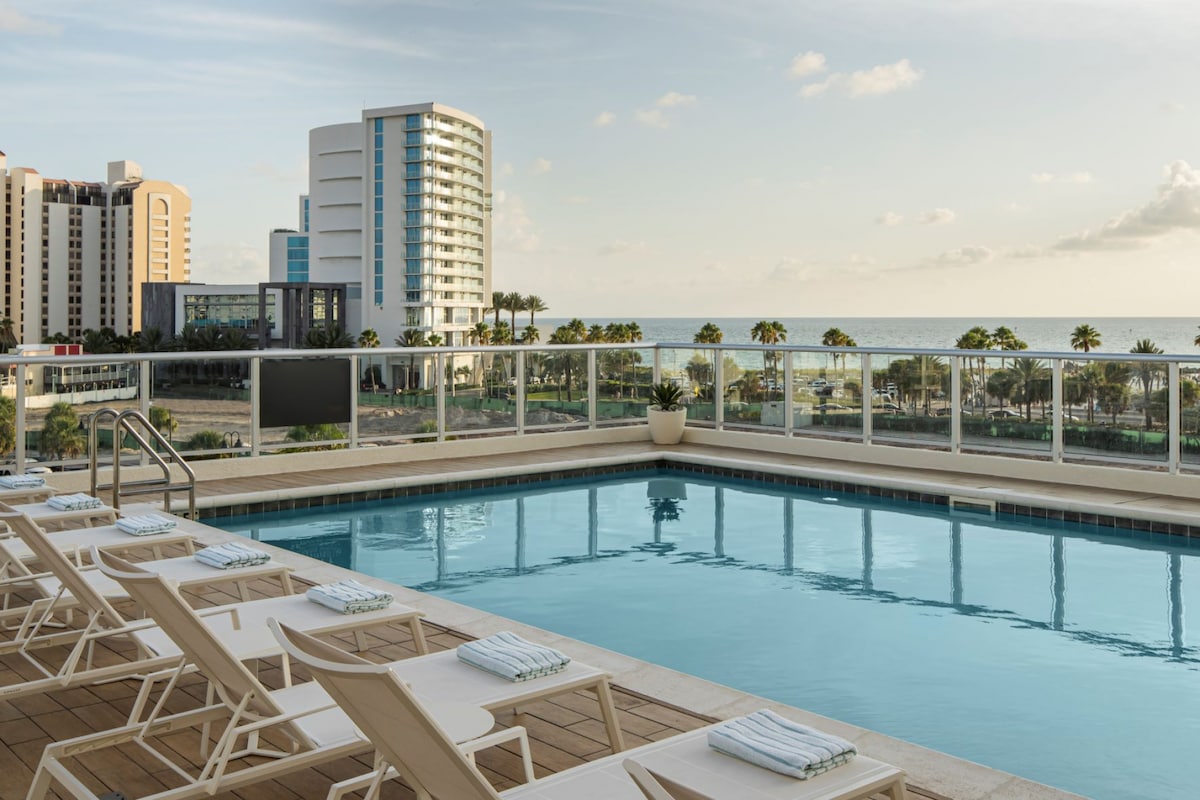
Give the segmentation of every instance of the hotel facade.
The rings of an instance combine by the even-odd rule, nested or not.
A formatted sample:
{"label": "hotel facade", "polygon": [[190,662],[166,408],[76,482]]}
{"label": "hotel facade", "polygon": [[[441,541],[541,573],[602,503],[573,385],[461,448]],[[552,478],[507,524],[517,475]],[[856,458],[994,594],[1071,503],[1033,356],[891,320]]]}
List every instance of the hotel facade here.
{"label": "hotel facade", "polygon": [[347,331],[353,335],[366,328],[374,329],[387,347],[407,328],[442,337],[443,344],[458,346],[470,343],[470,331],[482,320],[491,290],[491,135],[478,118],[435,102],[364,110],[361,121],[315,128],[309,133],[309,192],[298,200],[299,223],[297,230],[277,230],[271,234],[270,282],[346,283],[348,300]]}
{"label": "hotel facade", "polygon": [[141,167],[132,161],[109,162],[106,183],[45,178],[35,169],[24,167],[8,169],[6,156],[0,152],[0,174],[3,178],[2,205],[4,217],[3,264],[3,306],[0,313],[10,321],[17,341],[27,343],[43,342],[57,332],[75,340],[86,330],[110,327],[119,335],[130,335],[141,328],[143,283],[190,281],[190,228],[191,200],[185,188],[167,182],[143,179]]}

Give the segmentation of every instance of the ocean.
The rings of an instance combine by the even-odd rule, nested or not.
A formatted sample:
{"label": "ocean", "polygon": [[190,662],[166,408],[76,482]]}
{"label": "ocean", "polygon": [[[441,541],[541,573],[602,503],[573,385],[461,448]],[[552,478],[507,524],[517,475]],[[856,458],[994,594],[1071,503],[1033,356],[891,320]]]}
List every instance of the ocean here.
{"label": "ocean", "polygon": [[[1070,352],[1071,333],[1079,324],[1088,324],[1100,332],[1101,346],[1093,352],[1128,353],[1139,339],[1148,338],[1168,355],[1194,355],[1200,361],[1200,349],[1193,343],[1199,332],[1198,318],[1160,317],[1062,318],[946,318],[942,317],[872,318],[779,318],[787,332],[787,344],[820,345],[823,333],[832,327],[839,327],[862,347],[931,348],[952,348],[959,336],[978,324],[991,331],[1005,325],[1027,343],[1030,350]],[[583,318],[586,325],[636,321],[646,342],[687,343],[706,322],[713,322],[723,331],[725,344],[752,344],[750,333],[758,318],[645,318],[637,319]],[[567,319],[548,317],[535,319],[543,341]],[[518,331],[524,325],[518,313]]]}

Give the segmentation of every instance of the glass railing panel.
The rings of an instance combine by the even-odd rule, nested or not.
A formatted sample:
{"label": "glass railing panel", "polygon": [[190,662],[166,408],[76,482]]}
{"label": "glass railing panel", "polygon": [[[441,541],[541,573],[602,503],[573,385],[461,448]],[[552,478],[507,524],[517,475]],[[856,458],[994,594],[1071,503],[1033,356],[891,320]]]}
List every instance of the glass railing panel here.
{"label": "glass railing panel", "polygon": [[[660,352],[661,378],[679,385],[682,391],[681,401],[687,409],[687,422],[715,423],[714,383],[716,350],[693,348],[662,348]],[[638,412],[640,416],[646,415],[644,406]]]}
{"label": "glass railing panel", "polygon": [[[802,434],[838,437],[861,437],[863,424],[862,364],[860,355],[847,353],[791,353],[793,369],[792,397],[793,401],[793,428]],[[783,387],[779,386],[778,393],[782,397]]]}
{"label": "glass railing panel", "polygon": [[[34,365],[27,367],[27,382],[25,402],[26,434],[26,470],[38,468],[70,470],[86,468],[88,456],[88,426],[92,414],[103,408],[112,408],[119,412],[140,407],[139,388],[139,367],[136,363],[115,363],[79,365]],[[104,459],[110,459],[112,451],[112,425],[109,419],[99,440]],[[12,460],[11,448],[7,448],[5,469],[17,467]],[[15,384],[10,395],[6,388],[5,396],[15,397]]]}
{"label": "glass railing panel", "polygon": [[[1186,363],[1180,365],[1180,460],[1183,465],[1200,466],[1200,363]],[[1165,411],[1167,404],[1167,396],[1164,389],[1159,389],[1154,394],[1154,411],[1161,416]]]}
{"label": "glass railing panel", "polygon": [[446,433],[451,435],[457,432],[514,430],[517,425],[516,350],[490,350],[470,354],[463,364],[470,371],[462,373],[465,379],[453,395],[446,398]]}
{"label": "glass railing panel", "polygon": [[872,418],[872,439],[880,441],[909,441],[948,446],[950,437],[950,418],[948,414],[939,414],[949,386],[950,365],[946,358],[916,354],[910,355],[874,354],[871,361],[871,384],[869,401]]}
{"label": "glass railing panel", "polygon": [[1064,419],[1064,455],[1071,460],[1086,460],[1090,457],[1126,459],[1166,463],[1168,450],[1166,403],[1155,406],[1155,393],[1166,390],[1167,364],[1163,362],[1132,362],[1077,359],[1070,362],[1064,370],[1064,395],[1070,416]]}
{"label": "glass railing panel", "polygon": [[596,352],[597,382],[597,420],[601,422],[634,421],[645,418],[647,399],[653,371],[653,351],[618,348],[603,348]]}
{"label": "glass railing panel", "polygon": [[149,417],[152,423],[186,459],[249,454],[251,441],[250,358],[244,356],[240,358],[168,361],[156,361],[151,364],[152,380]]}
{"label": "glass railing panel", "polygon": [[[359,356],[356,400],[359,440],[382,445],[411,441],[435,440],[437,434],[436,355],[428,353],[408,353],[375,354],[367,348]],[[451,394],[450,383],[446,393]]]}
{"label": "glass railing panel", "polygon": [[[963,399],[962,446],[966,450],[1004,448],[1050,454],[1053,435],[1052,371],[1050,362],[1044,359],[1000,355],[993,357],[963,357],[961,364],[961,395]],[[936,413],[949,415],[948,406],[938,403]]]}
{"label": "glass railing panel", "polygon": [[749,427],[758,428],[764,427],[782,434],[784,427],[784,402],[781,388],[784,378],[784,360],[787,356],[784,352],[728,349],[723,351],[723,381],[724,427],[732,429]]}
{"label": "glass railing panel", "polygon": [[539,350],[525,350],[525,425],[527,429],[551,426],[556,430],[571,427],[580,427],[588,425],[588,352],[581,350],[569,350],[551,347]]}
{"label": "glass railing panel", "polygon": [[[347,449],[350,444],[350,404],[354,397],[350,380],[357,377],[348,374],[348,358],[323,355],[320,350],[315,350],[305,358],[281,358],[264,354],[260,367],[260,379],[264,384],[258,388],[261,409],[259,441],[263,453],[290,453]],[[338,408],[327,419],[323,413],[311,414],[312,404],[302,404],[303,390],[293,388],[297,382],[304,386],[321,384],[321,394],[328,390],[330,397],[337,396]],[[272,419],[281,414],[294,417],[289,411],[289,402],[304,408],[303,420],[284,425],[272,424]],[[343,387],[345,394],[332,388],[335,381]],[[243,444],[249,441],[243,436]]]}

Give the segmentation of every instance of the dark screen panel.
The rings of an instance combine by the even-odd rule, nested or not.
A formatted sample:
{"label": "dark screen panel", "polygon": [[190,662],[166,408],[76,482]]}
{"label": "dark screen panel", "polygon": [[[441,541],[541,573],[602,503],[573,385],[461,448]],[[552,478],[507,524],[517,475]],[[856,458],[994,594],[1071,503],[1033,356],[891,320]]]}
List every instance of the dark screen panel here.
{"label": "dark screen panel", "polygon": [[351,418],[351,382],[350,361],[346,359],[314,358],[310,359],[262,359],[260,371],[260,426],[264,428],[289,427],[307,425],[349,423]]}

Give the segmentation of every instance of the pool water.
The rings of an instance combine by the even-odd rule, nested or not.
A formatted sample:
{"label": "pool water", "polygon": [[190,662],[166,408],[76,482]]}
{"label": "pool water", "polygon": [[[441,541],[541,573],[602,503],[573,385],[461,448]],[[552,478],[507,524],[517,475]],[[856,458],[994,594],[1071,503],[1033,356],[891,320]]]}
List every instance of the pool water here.
{"label": "pool water", "polygon": [[1185,606],[1200,603],[1200,578],[1188,583],[1197,553],[1178,540],[1070,524],[951,516],[941,507],[646,471],[615,479],[529,484],[516,491],[471,492],[219,520],[228,530],[601,646],[1096,798],[1180,798],[1197,791],[1189,753],[1200,740],[1200,676],[1200,623],[1186,619]]}

